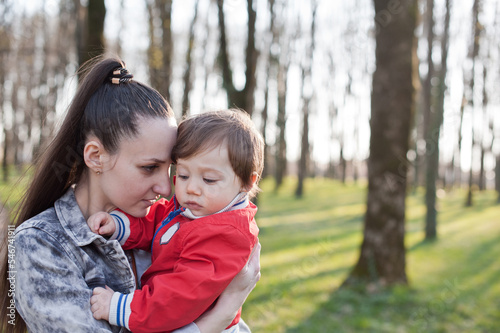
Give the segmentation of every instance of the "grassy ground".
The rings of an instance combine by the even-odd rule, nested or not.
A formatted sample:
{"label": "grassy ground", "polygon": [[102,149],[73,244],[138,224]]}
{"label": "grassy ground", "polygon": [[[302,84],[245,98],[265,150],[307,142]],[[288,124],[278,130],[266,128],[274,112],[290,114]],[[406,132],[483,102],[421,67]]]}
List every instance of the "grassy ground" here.
{"label": "grassy ground", "polygon": [[30,179],[30,170],[18,170],[14,167],[10,167],[8,180],[6,183],[3,179],[3,174],[1,174],[0,181],[0,209],[5,209],[4,213],[7,212],[10,216],[11,222],[14,214],[14,209],[23,194]]}
{"label": "grassy ground", "polygon": [[[259,198],[258,223],[261,229],[260,238],[262,245],[262,278],[244,306],[243,317],[251,326],[254,332],[262,333],[367,332],[500,332],[500,262],[497,258],[500,251],[500,205],[495,205],[496,194],[492,192],[476,193],[474,207],[464,209],[465,192],[456,190],[443,196],[439,201],[438,240],[430,243],[423,242],[424,215],[423,192],[410,195],[407,200],[407,271],[410,287],[396,287],[390,290],[363,292],[338,288],[356,262],[362,236],[362,220],[365,209],[365,185],[342,185],[334,181],[322,179],[308,179],[305,186],[306,196],[301,201],[294,198],[294,180],[288,179],[279,193],[272,193],[273,183],[266,179],[261,185],[264,191]],[[12,205],[17,199],[24,184],[3,184],[0,180],[0,199]]]}
{"label": "grassy ground", "polygon": [[364,186],[352,185],[343,186],[336,182],[323,179],[308,180],[306,187],[307,196],[301,200],[294,199],[294,183],[290,179],[278,193],[273,193],[271,180],[261,184],[264,191],[259,198],[258,223],[261,229],[260,239],[262,244],[262,279],[245,304],[243,316],[255,332],[448,332],[500,332],[500,261],[496,259],[500,251],[500,222],[500,206],[495,205],[496,194],[492,192],[476,193],[474,207],[464,209],[465,192],[459,191],[448,193],[439,200],[438,241],[427,243],[422,241],[425,209],[421,192],[407,198],[407,270],[410,286],[372,292],[338,289],[358,258],[366,194]]}

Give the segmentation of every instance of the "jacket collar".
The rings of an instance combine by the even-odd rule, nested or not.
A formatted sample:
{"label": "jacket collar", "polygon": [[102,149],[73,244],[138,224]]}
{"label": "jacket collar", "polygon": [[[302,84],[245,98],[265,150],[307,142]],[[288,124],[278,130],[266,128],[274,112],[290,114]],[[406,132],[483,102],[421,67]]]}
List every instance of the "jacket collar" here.
{"label": "jacket collar", "polygon": [[75,241],[78,246],[84,246],[94,242],[97,238],[101,244],[106,242],[102,236],[93,233],[88,226],[86,221],[77,203],[73,187],[70,187],[65,194],[56,201],[54,205],[56,213],[61,224],[68,235]]}

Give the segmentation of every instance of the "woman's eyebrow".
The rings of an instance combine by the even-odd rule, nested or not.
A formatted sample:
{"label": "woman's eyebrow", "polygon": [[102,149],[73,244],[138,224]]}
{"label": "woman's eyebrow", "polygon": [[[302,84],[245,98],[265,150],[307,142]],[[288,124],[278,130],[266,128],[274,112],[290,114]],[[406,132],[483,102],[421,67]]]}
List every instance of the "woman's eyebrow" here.
{"label": "woman's eyebrow", "polygon": [[168,163],[167,162],[166,160],[163,160],[155,158],[145,158],[144,161],[147,162],[152,162],[160,164]]}

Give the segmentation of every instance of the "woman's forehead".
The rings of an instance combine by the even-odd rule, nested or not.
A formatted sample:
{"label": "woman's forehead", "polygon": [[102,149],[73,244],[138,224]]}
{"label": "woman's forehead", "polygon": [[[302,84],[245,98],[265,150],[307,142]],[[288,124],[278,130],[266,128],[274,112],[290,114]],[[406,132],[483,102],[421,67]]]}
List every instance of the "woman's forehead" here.
{"label": "woman's forehead", "polygon": [[168,118],[162,119],[153,118],[149,119],[143,119],[138,122],[138,132],[134,137],[124,138],[120,144],[120,149],[121,153],[136,155],[138,157],[150,159],[169,159],[172,148],[176,141],[177,127],[174,119],[174,123]]}

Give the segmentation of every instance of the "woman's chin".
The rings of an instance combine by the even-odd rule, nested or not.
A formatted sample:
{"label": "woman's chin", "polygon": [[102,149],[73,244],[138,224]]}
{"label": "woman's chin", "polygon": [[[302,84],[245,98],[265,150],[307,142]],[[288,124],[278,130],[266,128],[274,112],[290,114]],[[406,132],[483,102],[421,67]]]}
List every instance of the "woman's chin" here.
{"label": "woman's chin", "polygon": [[144,217],[148,214],[150,210],[150,206],[146,208],[138,208],[127,211],[124,211],[128,214],[134,216],[132,217],[140,218]]}

